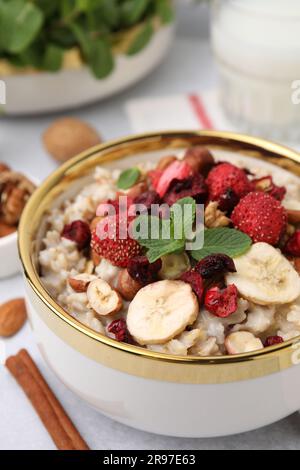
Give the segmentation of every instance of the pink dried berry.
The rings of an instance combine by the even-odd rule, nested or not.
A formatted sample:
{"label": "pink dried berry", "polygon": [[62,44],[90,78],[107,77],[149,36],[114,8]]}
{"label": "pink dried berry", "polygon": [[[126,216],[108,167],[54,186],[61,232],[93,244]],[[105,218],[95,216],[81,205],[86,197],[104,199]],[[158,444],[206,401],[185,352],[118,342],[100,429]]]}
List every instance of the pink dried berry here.
{"label": "pink dried berry", "polygon": [[213,287],[207,290],[205,297],[205,308],[211,313],[218,317],[222,318],[226,318],[232,314],[237,311],[238,305],[238,292],[236,287],[233,283],[224,289],[220,289],[219,287]]}
{"label": "pink dried berry", "polygon": [[220,253],[219,254],[215,254],[207,256],[197,263],[194,269],[205,279],[211,278],[219,274],[223,274],[227,272],[236,272],[234,261],[228,256],[224,254]]}
{"label": "pink dried berry", "polygon": [[191,286],[193,290],[197,296],[200,303],[201,303],[203,299],[204,289],[203,279],[199,273],[193,270],[190,270],[189,272],[183,273],[180,279],[185,282],[191,285]]}
{"label": "pink dried berry", "polygon": [[284,341],[282,337],[280,336],[268,336],[265,342],[265,347],[268,347],[283,343]]}
{"label": "pink dried berry", "polygon": [[136,281],[142,284],[142,285],[146,285],[156,281],[158,278],[158,273],[162,267],[162,262],[160,259],[151,264],[146,256],[137,256],[131,259],[130,258],[127,268],[129,275]]}
{"label": "pink dried berry", "polygon": [[300,256],[300,230],[297,230],[288,241],[285,246],[284,249],[285,253],[286,253],[293,256],[298,257]]}
{"label": "pink dried berry", "polygon": [[131,342],[131,338],[127,329],[127,327],[126,323],[124,319],[118,319],[120,320],[115,320],[109,324],[107,328],[109,332],[115,335],[115,339],[120,342]]}
{"label": "pink dried berry", "polygon": [[189,177],[192,173],[192,168],[186,162],[182,161],[175,161],[166,168],[163,172],[155,186],[152,180],[152,183],[156,191],[162,198],[166,193],[171,183],[174,179],[183,180]]}
{"label": "pink dried berry", "polygon": [[81,220],[77,220],[65,226],[61,234],[62,238],[65,238],[74,242],[75,242],[79,250],[83,249],[89,245],[91,240],[91,233],[89,224]]}

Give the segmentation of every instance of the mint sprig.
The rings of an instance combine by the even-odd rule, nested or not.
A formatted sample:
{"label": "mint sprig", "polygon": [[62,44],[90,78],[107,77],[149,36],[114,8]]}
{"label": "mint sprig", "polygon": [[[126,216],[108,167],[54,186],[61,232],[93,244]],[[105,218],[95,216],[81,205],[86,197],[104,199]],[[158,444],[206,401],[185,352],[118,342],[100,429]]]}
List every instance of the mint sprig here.
{"label": "mint sprig", "polygon": [[123,171],[120,175],[117,182],[117,187],[120,189],[126,190],[130,188],[136,184],[140,177],[141,173],[139,169],[135,167]]}
{"label": "mint sprig", "polygon": [[191,256],[198,261],[209,255],[216,253],[223,253],[233,258],[242,255],[250,248],[252,241],[250,237],[244,233],[238,230],[230,228],[213,228],[204,230],[204,245],[202,249],[191,251]]}

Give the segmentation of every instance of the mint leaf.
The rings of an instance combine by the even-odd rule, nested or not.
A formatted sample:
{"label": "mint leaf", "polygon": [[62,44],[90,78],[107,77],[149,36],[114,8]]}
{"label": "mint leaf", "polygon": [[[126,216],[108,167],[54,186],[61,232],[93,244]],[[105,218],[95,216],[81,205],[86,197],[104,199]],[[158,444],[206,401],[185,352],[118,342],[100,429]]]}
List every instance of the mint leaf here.
{"label": "mint leaf", "polygon": [[151,2],[148,0],[125,0],[121,6],[121,20],[126,26],[130,26],[140,21],[146,11],[147,8]]}
{"label": "mint leaf", "polygon": [[135,185],[139,178],[141,173],[139,169],[137,168],[133,168],[126,170],[121,173],[117,182],[117,187],[120,189],[126,190],[130,188],[134,185]]}
{"label": "mint leaf", "polygon": [[0,7],[0,49],[3,49],[11,53],[19,53],[26,49],[34,40],[40,31],[43,23],[43,14],[37,6],[30,2],[23,0],[12,0],[8,2],[1,2]]}
{"label": "mint leaf", "polygon": [[55,72],[59,70],[60,70],[61,66],[62,66],[64,50],[62,48],[51,44],[47,47],[43,62],[43,68],[51,72]]}
{"label": "mint leaf", "polygon": [[134,55],[138,53],[146,47],[153,35],[154,31],[154,30],[150,22],[147,22],[146,24],[140,31],[134,39],[127,51],[127,55],[130,56]]}
{"label": "mint leaf", "polygon": [[161,20],[164,24],[172,22],[174,18],[174,11],[172,6],[171,5],[169,0],[157,0],[157,5],[156,9],[159,16],[160,16]]}
{"label": "mint leaf", "polygon": [[194,259],[199,260],[203,259],[205,257],[214,253],[222,253],[227,255],[233,258],[241,255],[247,251],[251,247],[252,241],[250,237],[242,232],[238,230],[229,228],[213,228],[211,229],[206,229],[204,232],[204,244],[203,248],[199,250],[191,251],[191,255]]}
{"label": "mint leaf", "polygon": [[107,40],[103,38],[99,38],[91,41],[89,52],[89,59],[91,68],[95,76],[100,79],[107,77],[111,73],[114,68],[114,60],[111,48]]}
{"label": "mint leaf", "polygon": [[[174,230],[176,230],[178,222],[182,228],[182,239],[188,239],[195,219],[196,213],[196,204],[195,200],[191,197],[186,197],[179,200],[174,204],[172,205],[171,210],[171,218],[174,222]],[[181,209],[182,217],[181,221],[177,220],[175,221],[176,214],[177,208],[179,209],[178,214],[179,216]]]}

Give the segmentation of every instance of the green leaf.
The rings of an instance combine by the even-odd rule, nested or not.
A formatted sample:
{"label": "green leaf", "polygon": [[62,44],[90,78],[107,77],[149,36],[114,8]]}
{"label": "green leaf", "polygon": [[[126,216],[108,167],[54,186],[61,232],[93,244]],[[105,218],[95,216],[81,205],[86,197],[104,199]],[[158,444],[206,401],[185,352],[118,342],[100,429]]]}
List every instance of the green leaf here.
{"label": "green leaf", "polygon": [[98,38],[91,41],[89,51],[89,58],[90,66],[95,76],[100,79],[107,77],[113,71],[114,67],[114,60],[110,45],[106,39],[102,38]]}
{"label": "green leaf", "polygon": [[192,257],[197,260],[201,260],[205,257],[214,253],[222,253],[227,255],[233,258],[241,255],[246,252],[250,248],[252,241],[250,237],[239,230],[227,228],[214,228],[210,229],[206,229],[204,233],[204,245],[202,249],[193,251],[191,253]]}
{"label": "green leaf", "polygon": [[37,6],[30,2],[23,0],[12,0],[8,2],[2,2],[0,5],[0,47],[11,53],[19,53],[26,49],[34,40],[40,31],[43,23],[43,14]]}
{"label": "green leaf", "polygon": [[172,22],[174,19],[174,10],[170,2],[170,0],[156,0],[157,4],[156,9],[158,15],[160,16],[162,23],[166,24]]}
{"label": "green leaf", "polygon": [[130,188],[135,185],[139,178],[141,173],[139,169],[137,168],[131,168],[126,170],[121,173],[117,182],[117,187],[120,189],[126,190]]}
{"label": "green leaf", "polygon": [[121,6],[121,19],[124,24],[128,26],[133,25],[141,20],[149,5],[151,1],[147,0],[125,0]]}
{"label": "green leaf", "polygon": [[127,51],[127,55],[130,56],[134,55],[138,53],[145,48],[150,41],[153,35],[154,31],[152,24],[148,21],[146,24],[140,31],[134,39],[132,43],[130,45]]}
{"label": "green leaf", "polygon": [[64,50],[56,45],[50,44],[47,48],[45,54],[43,62],[43,68],[48,71],[55,72],[61,69],[62,66]]}
{"label": "green leaf", "polygon": [[[173,221],[176,214],[176,209],[178,207],[182,214],[182,219],[180,224],[182,228],[182,238],[186,238],[190,233],[195,219],[196,213],[196,204],[195,200],[191,197],[182,198],[172,205],[171,210],[171,217]],[[176,228],[176,224],[178,224],[179,220],[177,220],[174,228]]]}

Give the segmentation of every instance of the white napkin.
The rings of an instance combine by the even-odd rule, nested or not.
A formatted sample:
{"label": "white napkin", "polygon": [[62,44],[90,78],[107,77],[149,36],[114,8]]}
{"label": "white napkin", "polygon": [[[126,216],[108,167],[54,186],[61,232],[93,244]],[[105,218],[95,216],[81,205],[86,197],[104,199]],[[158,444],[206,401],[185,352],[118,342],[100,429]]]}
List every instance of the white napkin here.
{"label": "white napkin", "polygon": [[192,94],[162,97],[134,99],[127,102],[125,106],[132,128],[133,132],[139,133],[160,131],[165,130],[180,130],[189,129],[193,130],[206,129],[231,130],[235,130],[232,124],[225,118],[218,101],[218,96],[216,91],[212,90],[201,94]]}

